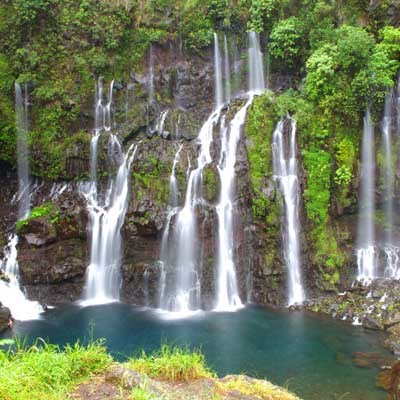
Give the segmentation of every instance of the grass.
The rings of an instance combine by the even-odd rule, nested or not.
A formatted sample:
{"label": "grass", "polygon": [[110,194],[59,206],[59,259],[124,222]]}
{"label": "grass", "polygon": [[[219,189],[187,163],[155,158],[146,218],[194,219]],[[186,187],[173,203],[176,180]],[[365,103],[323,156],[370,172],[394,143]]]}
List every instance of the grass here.
{"label": "grass", "polygon": [[6,350],[0,350],[0,400],[58,400],[65,399],[68,392],[77,384],[88,378],[93,374],[104,371],[112,362],[112,358],[107,354],[103,341],[96,341],[84,346],[80,344],[68,345],[61,349],[59,346],[48,344],[40,340],[28,348],[22,343],[18,342],[13,347]]}
{"label": "grass", "polygon": [[[85,346],[79,343],[61,348],[56,345],[49,344],[40,339],[32,346],[28,346],[23,342],[16,342],[6,339],[0,341],[0,400],[66,400],[79,384],[89,381],[95,382],[114,362],[113,358],[109,355],[103,341],[93,341]],[[175,347],[163,344],[159,350],[148,355],[142,351],[139,357],[128,359],[126,366],[151,378],[157,378],[170,382],[186,382],[189,386],[191,381],[200,378],[216,378],[215,374],[206,365],[204,355],[197,350],[192,351],[188,348]],[[234,390],[246,395],[253,396],[261,400],[299,400],[295,395],[266,381],[259,381],[239,376],[228,378],[222,381],[217,381],[217,389],[214,393],[210,393],[210,400],[219,400],[223,393]],[[153,394],[145,382],[141,387],[135,387],[129,393],[125,393],[126,398],[130,400],[162,400],[159,394]],[[123,389],[121,385],[120,389],[122,396]],[[170,398],[166,392],[165,398]]]}
{"label": "grass", "polygon": [[229,391],[234,390],[238,391],[243,394],[256,397],[263,400],[299,400],[299,398],[286,390],[276,386],[266,381],[248,381],[244,378],[239,376],[231,380],[224,382],[219,383],[219,386],[222,391]]}
{"label": "grass", "polygon": [[137,358],[132,358],[127,362],[130,368],[154,378],[161,378],[172,382],[179,381],[188,381],[194,379],[205,377],[215,377],[215,373],[206,366],[204,355],[196,350],[193,351],[187,348],[173,347],[163,344],[160,350],[149,355],[144,352]]}

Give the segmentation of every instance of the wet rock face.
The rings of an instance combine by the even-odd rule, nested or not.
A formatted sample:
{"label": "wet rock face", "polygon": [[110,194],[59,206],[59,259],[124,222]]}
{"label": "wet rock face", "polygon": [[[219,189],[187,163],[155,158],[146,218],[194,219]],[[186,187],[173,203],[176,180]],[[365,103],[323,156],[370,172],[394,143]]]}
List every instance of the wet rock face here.
{"label": "wet rock face", "polygon": [[[71,185],[57,196],[54,185],[43,182],[36,196],[34,205],[40,206],[42,210],[45,205],[50,210],[45,215],[29,218],[18,229],[18,234],[20,238],[18,248],[18,257],[21,285],[24,286],[30,299],[38,300],[44,303],[58,303],[77,299],[82,291],[85,271],[89,261],[88,248],[86,239],[87,215],[84,202],[75,185]],[[32,213],[34,215],[35,207]],[[64,187],[65,184],[59,186]]]}

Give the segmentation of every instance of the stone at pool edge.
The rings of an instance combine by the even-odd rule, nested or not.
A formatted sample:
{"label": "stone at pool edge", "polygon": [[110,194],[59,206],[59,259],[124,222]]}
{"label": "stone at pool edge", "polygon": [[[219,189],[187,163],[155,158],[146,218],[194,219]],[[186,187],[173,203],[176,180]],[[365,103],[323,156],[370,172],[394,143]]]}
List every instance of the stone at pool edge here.
{"label": "stone at pool edge", "polygon": [[377,386],[382,388],[388,391],[389,395],[388,400],[400,400],[400,362],[396,362],[392,367],[385,369],[378,374],[377,381]]}
{"label": "stone at pool edge", "polygon": [[0,304],[0,333],[5,331],[6,330],[10,327],[10,321],[13,321],[10,309],[1,305],[1,302]]}

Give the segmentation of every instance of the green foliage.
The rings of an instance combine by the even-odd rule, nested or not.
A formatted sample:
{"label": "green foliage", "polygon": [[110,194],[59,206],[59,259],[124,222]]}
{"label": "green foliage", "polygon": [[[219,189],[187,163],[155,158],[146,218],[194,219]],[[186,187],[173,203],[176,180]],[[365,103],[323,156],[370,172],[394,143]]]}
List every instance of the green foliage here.
{"label": "green foliage", "polygon": [[349,185],[353,177],[353,173],[354,163],[357,155],[355,145],[352,140],[348,137],[344,137],[337,145],[336,158],[336,164],[337,168],[335,173],[334,180],[337,185],[345,187]]}
{"label": "green foliage", "polygon": [[270,35],[269,51],[271,56],[278,62],[283,64],[292,69],[296,69],[302,61],[302,56],[304,53],[305,42],[304,44],[305,31],[303,23],[298,17],[291,17],[287,19],[279,21],[274,27]]}
{"label": "green foliage", "polygon": [[17,345],[17,349],[12,347],[8,350],[0,350],[0,398],[18,400],[51,400],[66,398],[68,392],[78,383],[92,374],[101,372],[111,364],[112,359],[106,352],[103,342],[95,342],[85,346],[78,344],[68,345],[62,349],[57,346],[39,341],[31,347]]}
{"label": "green foliage", "polygon": [[187,348],[173,347],[163,343],[160,350],[152,354],[148,355],[144,352],[141,353],[139,358],[133,358],[128,361],[128,365],[134,369],[151,377],[157,377],[173,381],[188,381],[194,379],[205,377],[212,377],[215,375],[206,365],[204,355],[196,350],[192,351]]}
{"label": "green foliage", "polygon": [[357,118],[360,112],[364,111],[367,104],[381,105],[388,88],[394,84],[395,75],[400,65],[398,60],[400,48],[399,43],[399,30],[391,27],[384,29],[381,33],[382,42],[376,45],[374,37],[363,28],[344,25],[338,29],[332,39],[320,47],[311,55],[306,64],[307,74],[305,81],[305,92],[311,100],[327,111],[341,115],[345,118]]}
{"label": "green foliage", "polygon": [[272,19],[276,11],[278,10],[279,0],[252,0],[251,2],[250,15],[247,27],[249,31],[262,32],[265,30],[269,23]]}
{"label": "green foliage", "polygon": [[204,12],[200,9],[196,9],[188,13],[183,17],[179,27],[180,29],[180,33],[184,39],[185,46],[189,51],[197,52],[202,49],[208,46],[212,43],[213,37],[213,29],[211,21]]}

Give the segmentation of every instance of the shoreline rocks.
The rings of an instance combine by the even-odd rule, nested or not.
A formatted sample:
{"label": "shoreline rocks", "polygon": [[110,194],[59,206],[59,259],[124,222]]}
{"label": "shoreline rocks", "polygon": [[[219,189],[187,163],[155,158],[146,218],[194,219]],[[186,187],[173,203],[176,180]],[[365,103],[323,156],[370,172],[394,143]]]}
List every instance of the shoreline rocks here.
{"label": "shoreline rocks", "polygon": [[316,313],[327,314],[334,318],[350,322],[354,325],[361,325],[367,329],[385,332],[389,335],[384,342],[384,346],[390,350],[395,356],[400,357],[400,281],[389,279],[377,279],[368,284],[363,284],[357,281],[350,287],[342,293],[332,294],[308,300],[304,303],[303,308]]}

